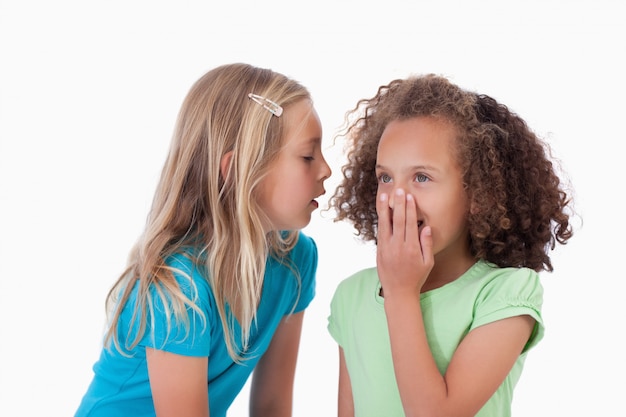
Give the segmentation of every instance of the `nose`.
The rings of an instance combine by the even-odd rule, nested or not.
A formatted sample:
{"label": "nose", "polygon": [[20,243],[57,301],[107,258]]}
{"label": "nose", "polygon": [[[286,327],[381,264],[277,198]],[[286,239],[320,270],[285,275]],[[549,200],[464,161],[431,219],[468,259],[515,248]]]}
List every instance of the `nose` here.
{"label": "nose", "polygon": [[323,181],[327,179],[331,176],[332,172],[332,171],[325,158],[322,155],[322,165],[320,169],[321,175],[321,180]]}
{"label": "nose", "polygon": [[395,201],[395,197],[397,192],[397,188],[395,186],[391,191],[389,195],[388,200],[389,208],[393,209],[394,207]]}

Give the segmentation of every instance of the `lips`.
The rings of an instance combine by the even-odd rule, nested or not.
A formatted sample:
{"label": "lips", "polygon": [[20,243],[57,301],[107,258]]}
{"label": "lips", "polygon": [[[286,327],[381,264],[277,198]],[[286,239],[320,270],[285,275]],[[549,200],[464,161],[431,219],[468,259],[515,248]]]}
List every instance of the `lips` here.
{"label": "lips", "polygon": [[[312,199],[311,202],[311,204],[315,206],[315,208],[317,208],[319,207],[319,203],[314,199]],[[325,190],[323,190],[316,198],[320,197],[325,194]]]}

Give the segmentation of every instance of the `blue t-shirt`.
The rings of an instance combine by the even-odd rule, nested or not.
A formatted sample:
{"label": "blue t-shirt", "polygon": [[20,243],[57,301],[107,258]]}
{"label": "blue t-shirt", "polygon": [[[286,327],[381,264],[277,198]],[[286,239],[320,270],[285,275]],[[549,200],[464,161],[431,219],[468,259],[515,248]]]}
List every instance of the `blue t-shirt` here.
{"label": "blue t-shirt", "polygon": [[[223,330],[212,291],[206,278],[187,256],[177,254],[167,261],[169,265],[189,274],[194,285],[186,278],[176,274],[177,280],[185,294],[196,303],[205,315],[205,321],[192,309],[188,307],[189,328],[172,320],[172,328],[167,332],[167,315],[159,298],[155,297],[154,320],[149,321],[145,334],[138,345],[124,356],[114,347],[102,350],[100,357],[93,367],[94,377],[74,417],[155,416],[146,363],[145,348],[150,347],[182,355],[209,357],[208,376],[208,390],[211,417],[225,416],[227,410],[244,385],[260,358],[267,349],[277,327],[286,315],[304,310],[315,296],[315,276],[318,258],[316,245],[312,238],[300,233],[298,242],[290,254],[290,258],[300,277],[301,283],[300,291],[297,279],[290,267],[270,257],[267,262],[262,294],[257,313],[257,320],[250,329],[249,347],[243,363],[236,364],[228,354],[225,344]],[[119,337],[121,347],[126,343],[137,289],[137,285],[120,318]],[[237,345],[241,348],[240,329],[235,322],[234,334],[237,339]],[[130,337],[137,333],[135,328],[130,333]]]}

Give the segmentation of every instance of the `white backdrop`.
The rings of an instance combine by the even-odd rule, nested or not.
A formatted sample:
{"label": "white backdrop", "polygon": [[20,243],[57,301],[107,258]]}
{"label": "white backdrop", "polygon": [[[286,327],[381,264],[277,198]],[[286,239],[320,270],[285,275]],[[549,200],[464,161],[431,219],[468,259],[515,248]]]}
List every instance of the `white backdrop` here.
{"label": "white backdrop", "polygon": [[[530,355],[514,399],[515,416],[626,415],[622,399],[625,389],[623,270],[624,244],[623,208],[624,164],[625,28],[619,1],[384,1],[376,5],[350,0],[302,2],[279,0],[256,1],[0,1],[0,416],[72,416],[91,378],[91,367],[98,355],[104,320],[104,300],[108,289],[124,266],[127,253],[142,229],[180,105],[192,83],[211,67],[237,61],[268,67],[298,79],[312,91],[324,128],[325,152],[334,172],[327,184],[327,198],[341,176],[342,148],[331,143],[344,114],[360,98],[372,96],[380,84],[415,73],[438,73],[467,88],[491,95],[519,113],[540,135],[548,138],[576,190],[576,209],[584,219],[570,243],[554,252],[555,273],[544,274],[546,337]],[[319,209],[306,231],[318,241],[320,256],[317,296],[306,315],[295,392],[294,416],[333,416],[336,408],[337,348],[326,330],[330,299],[338,282],[356,270],[374,265],[374,247],[356,242],[350,225],[335,223]],[[231,409],[230,416],[245,416],[247,387]]]}

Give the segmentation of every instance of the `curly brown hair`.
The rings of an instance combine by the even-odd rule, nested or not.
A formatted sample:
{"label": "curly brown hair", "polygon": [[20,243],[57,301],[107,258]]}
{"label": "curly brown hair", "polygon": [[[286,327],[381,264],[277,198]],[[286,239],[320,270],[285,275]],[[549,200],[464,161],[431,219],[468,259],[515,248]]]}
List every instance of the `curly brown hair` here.
{"label": "curly brown hair", "polygon": [[458,132],[456,154],[471,207],[468,217],[470,249],[475,259],[483,259],[502,267],[527,267],[537,271],[553,271],[549,253],[557,243],[565,244],[572,235],[569,206],[571,199],[557,174],[549,146],[531,131],[524,120],[491,97],[464,90],[443,77],[431,74],[394,80],[380,87],[373,98],[359,100],[355,108],[347,113],[345,129],[341,135],[347,139],[347,162],[342,168],[343,178],[330,200],[330,207],[337,211],[334,221],[347,220],[353,224],[357,235],[366,241],[376,241],[377,225],[376,201],[377,181],[375,170],[378,144],[384,129],[392,121],[424,116],[434,117],[454,125]]}

